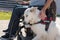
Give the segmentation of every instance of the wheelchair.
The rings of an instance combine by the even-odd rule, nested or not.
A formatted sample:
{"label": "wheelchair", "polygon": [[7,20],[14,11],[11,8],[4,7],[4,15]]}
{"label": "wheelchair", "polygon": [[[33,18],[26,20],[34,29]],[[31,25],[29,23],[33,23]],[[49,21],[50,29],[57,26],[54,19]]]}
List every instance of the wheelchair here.
{"label": "wheelchair", "polygon": [[[31,29],[29,28],[25,28],[25,26],[23,20],[24,22],[24,17],[23,15],[20,19],[20,23],[21,23],[19,26],[19,28],[17,32],[17,40],[29,40],[27,39],[31,40],[33,37],[33,33]],[[25,33],[26,31],[26,37],[23,36],[21,30],[22,28],[26,29]],[[24,25],[21,25],[22,24]]]}

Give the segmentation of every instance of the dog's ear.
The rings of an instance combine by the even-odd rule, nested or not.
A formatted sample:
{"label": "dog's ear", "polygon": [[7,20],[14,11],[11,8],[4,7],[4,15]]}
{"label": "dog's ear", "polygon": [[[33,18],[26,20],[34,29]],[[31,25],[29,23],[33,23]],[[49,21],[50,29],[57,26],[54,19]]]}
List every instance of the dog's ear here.
{"label": "dog's ear", "polygon": [[35,12],[38,7],[31,7],[30,13],[31,12]]}

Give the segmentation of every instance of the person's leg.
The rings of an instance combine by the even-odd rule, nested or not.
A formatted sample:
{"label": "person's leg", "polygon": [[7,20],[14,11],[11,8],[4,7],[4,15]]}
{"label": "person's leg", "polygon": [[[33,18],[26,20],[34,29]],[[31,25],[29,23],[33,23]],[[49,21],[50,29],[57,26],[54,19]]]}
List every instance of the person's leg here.
{"label": "person's leg", "polygon": [[[13,23],[11,24],[11,27],[12,27],[12,31],[10,27],[10,31],[9,31],[10,34],[10,31],[11,31],[11,34],[15,34],[19,27],[19,21],[21,16],[22,16],[26,8],[18,8],[18,9],[16,9],[16,11],[14,15],[16,16],[14,17]],[[12,25],[13,24],[13,25]]]}
{"label": "person's leg", "polygon": [[54,21],[56,21],[56,2],[54,0],[51,4],[50,8],[51,12],[53,15],[52,14],[53,20]]}
{"label": "person's leg", "polygon": [[[53,1],[50,6],[50,8],[46,10],[46,14],[49,19],[51,18],[49,17],[52,17],[52,21],[56,21],[56,5],[55,1]],[[49,26],[50,23],[47,23],[46,26],[46,32],[48,30]]]}
{"label": "person's leg", "polygon": [[17,8],[18,8],[17,4],[13,9],[12,15],[10,21],[7,29],[2,31],[7,33],[9,30],[11,26],[10,26],[13,20],[13,16],[14,12],[16,9]]}
{"label": "person's leg", "polygon": [[[10,22],[8,26],[8,30],[9,28],[8,33],[9,35],[11,32],[11,35],[15,35],[15,34],[19,27],[18,28],[19,23],[19,20],[20,18],[23,14],[26,8],[17,8],[16,10],[15,8],[12,14]],[[1,37],[6,37],[4,35]]]}

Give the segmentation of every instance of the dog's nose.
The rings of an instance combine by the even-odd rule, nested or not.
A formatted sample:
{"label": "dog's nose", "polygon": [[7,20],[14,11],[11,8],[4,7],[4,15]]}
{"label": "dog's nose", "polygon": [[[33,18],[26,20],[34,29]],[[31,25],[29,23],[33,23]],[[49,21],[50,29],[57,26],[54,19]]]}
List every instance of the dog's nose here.
{"label": "dog's nose", "polygon": [[26,25],[31,23],[24,22],[25,26]]}
{"label": "dog's nose", "polygon": [[24,23],[25,24],[26,24],[25,20]]}

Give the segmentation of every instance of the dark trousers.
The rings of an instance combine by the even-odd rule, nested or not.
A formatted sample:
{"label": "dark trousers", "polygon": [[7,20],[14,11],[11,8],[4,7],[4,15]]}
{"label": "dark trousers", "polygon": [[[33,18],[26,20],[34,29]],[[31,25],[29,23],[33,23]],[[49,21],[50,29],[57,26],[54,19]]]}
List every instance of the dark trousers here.
{"label": "dark trousers", "polygon": [[21,8],[18,6],[16,6],[13,10],[12,14],[8,27],[8,33],[10,33],[14,35],[15,35],[15,34],[19,27],[19,20],[22,15],[23,15],[26,8]]}

